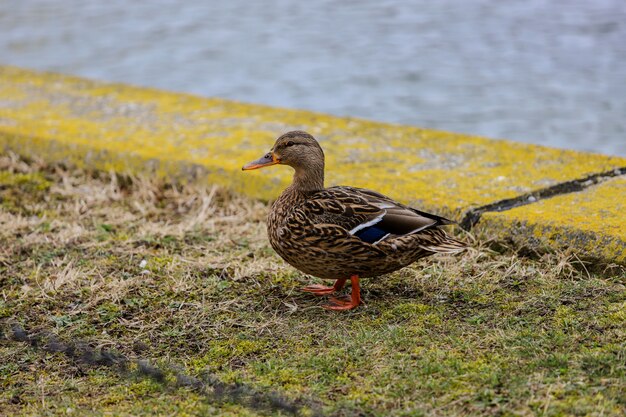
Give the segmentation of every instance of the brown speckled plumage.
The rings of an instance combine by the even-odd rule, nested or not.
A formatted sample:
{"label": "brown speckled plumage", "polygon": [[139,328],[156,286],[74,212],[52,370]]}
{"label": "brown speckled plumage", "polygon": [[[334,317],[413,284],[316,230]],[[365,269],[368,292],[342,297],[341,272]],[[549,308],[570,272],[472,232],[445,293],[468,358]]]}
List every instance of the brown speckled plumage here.
{"label": "brown speckled plumage", "polygon": [[[295,169],[294,180],[273,204],[268,217],[267,229],[270,242],[275,251],[292,266],[304,272],[321,278],[342,280],[340,287],[346,279],[356,277],[374,277],[400,269],[423,257],[436,253],[454,253],[465,249],[465,244],[447,235],[439,226],[453,223],[446,219],[408,207],[374,191],[346,186],[324,188],[324,155],[322,149],[312,136],[304,132],[296,131],[280,136],[269,154],[247,165],[243,169],[252,169],[279,163],[290,165]],[[319,295],[323,293],[309,290]]]}

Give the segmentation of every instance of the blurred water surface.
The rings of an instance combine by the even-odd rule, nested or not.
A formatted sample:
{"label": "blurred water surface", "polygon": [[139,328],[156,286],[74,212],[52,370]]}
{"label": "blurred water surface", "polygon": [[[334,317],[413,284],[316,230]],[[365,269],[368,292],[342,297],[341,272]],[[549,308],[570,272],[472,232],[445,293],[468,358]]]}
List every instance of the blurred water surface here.
{"label": "blurred water surface", "polygon": [[105,80],[110,80],[260,103],[321,111],[562,147],[626,155],[626,1],[622,0],[465,0],[410,1],[402,0],[349,1],[245,0],[214,1],[82,0],[0,0],[0,63],[75,74]]}

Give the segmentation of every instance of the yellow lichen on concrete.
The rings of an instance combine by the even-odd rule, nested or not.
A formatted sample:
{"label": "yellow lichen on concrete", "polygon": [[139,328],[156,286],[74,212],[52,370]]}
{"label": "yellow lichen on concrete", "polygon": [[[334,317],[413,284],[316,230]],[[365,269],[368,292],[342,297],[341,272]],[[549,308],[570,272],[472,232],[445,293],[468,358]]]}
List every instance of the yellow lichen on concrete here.
{"label": "yellow lichen on concrete", "polygon": [[481,220],[486,227],[490,226],[520,243],[532,246],[544,245],[548,246],[573,247],[581,256],[608,259],[621,263],[626,263],[626,203],[626,178],[622,176],[610,179],[598,185],[590,187],[582,191],[559,196],[499,213],[486,213]]}
{"label": "yellow lichen on concrete", "polygon": [[320,141],[327,152],[328,184],[348,184],[373,188],[410,203],[460,212],[465,209],[596,172],[626,165],[626,159],[549,148],[349,118],[343,118],[305,111],[269,107],[121,85],[96,82],[69,76],[34,72],[10,67],[0,67],[0,143],[24,153],[36,152],[43,147],[57,157],[117,170],[155,169],[162,174],[177,174],[182,165],[199,167],[214,181],[261,198],[272,199],[291,178],[288,168],[277,168],[248,173],[240,173],[241,165],[267,151],[277,135],[292,129],[302,129],[312,132]]}
{"label": "yellow lichen on concrete", "polygon": [[[50,161],[66,161],[83,166],[125,172],[150,171],[157,175],[201,178],[264,199],[273,199],[290,180],[290,169],[281,166],[242,174],[240,166],[268,151],[278,135],[293,129],[307,130],[319,139],[327,154],[327,185],[346,184],[374,189],[412,205],[459,216],[468,209],[595,173],[626,166],[626,159],[417,128],[328,115],[306,111],[270,107],[95,81],[75,77],[0,66],[0,149],[10,149],[25,155],[42,155]],[[580,217],[569,215],[562,204],[569,200],[561,198],[503,214],[484,216],[507,227],[513,219],[534,227],[534,231],[547,240],[561,238],[550,233],[571,227],[583,234],[598,232],[617,241],[623,241],[624,216],[610,206],[612,193],[624,190],[607,189],[605,197],[581,206]],[[590,212],[605,213],[604,220],[591,221],[584,216]],[[606,249],[614,254],[618,249]]]}

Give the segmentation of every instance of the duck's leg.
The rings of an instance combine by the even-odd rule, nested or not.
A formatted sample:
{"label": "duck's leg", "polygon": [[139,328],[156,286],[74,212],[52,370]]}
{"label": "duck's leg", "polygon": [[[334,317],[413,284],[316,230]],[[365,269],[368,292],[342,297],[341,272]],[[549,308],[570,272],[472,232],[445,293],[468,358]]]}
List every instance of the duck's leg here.
{"label": "duck's leg", "polygon": [[346,278],[340,278],[342,279],[337,279],[333,286],[331,287],[316,284],[307,286],[301,289],[303,291],[308,292],[318,296],[328,295],[341,290],[346,282]]}
{"label": "duck's leg", "polygon": [[352,309],[358,307],[361,303],[360,290],[359,283],[359,279],[358,275],[352,275],[350,278],[352,287],[350,299],[349,301],[336,298],[331,298],[330,303],[324,306],[324,308],[332,310],[347,310]]}

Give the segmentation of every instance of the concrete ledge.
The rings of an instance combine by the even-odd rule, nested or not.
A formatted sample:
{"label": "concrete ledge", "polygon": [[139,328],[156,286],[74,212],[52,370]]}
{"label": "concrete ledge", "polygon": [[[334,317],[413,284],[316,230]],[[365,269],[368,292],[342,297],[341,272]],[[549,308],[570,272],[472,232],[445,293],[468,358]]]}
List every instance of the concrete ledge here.
{"label": "concrete ledge", "polygon": [[[352,184],[372,188],[413,205],[454,214],[459,220],[467,210],[595,173],[626,167],[626,159],[550,148],[350,118],[340,118],[312,112],[270,107],[93,81],[62,75],[36,72],[10,67],[0,67],[0,147],[26,155],[40,155],[52,161],[69,161],[75,164],[120,171],[153,172],[158,175],[185,176],[191,175],[244,192],[254,197],[268,199],[275,197],[290,180],[290,171],[283,167],[244,174],[240,170],[241,165],[268,150],[277,135],[292,129],[307,130],[319,139],[327,154],[327,184]],[[591,187],[580,195],[560,196],[499,214],[485,214],[482,222],[505,234],[516,233],[535,238],[539,235],[552,245],[574,245],[586,254],[600,257],[611,262],[625,262],[626,218],[615,204],[624,189],[602,184],[596,193]],[[573,219],[593,217],[602,212],[601,220],[582,224]],[[568,216],[564,209],[573,205],[577,216]],[[579,232],[595,238],[572,239]],[[609,245],[591,244],[595,240]]]}
{"label": "concrete ledge", "polygon": [[582,258],[592,256],[626,265],[626,176],[621,176],[609,179],[600,184],[581,191],[560,196],[498,213],[485,213],[482,218],[483,226],[499,232],[499,236],[504,239],[511,239],[516,245],[534,248],[545,246],[553,247],[572,248]]}

